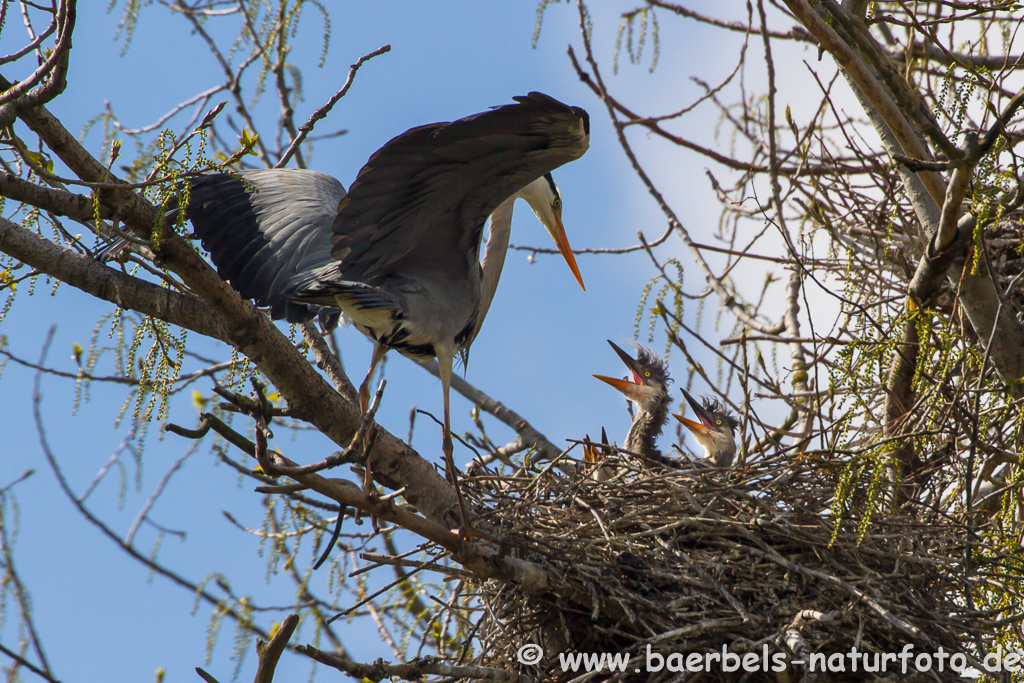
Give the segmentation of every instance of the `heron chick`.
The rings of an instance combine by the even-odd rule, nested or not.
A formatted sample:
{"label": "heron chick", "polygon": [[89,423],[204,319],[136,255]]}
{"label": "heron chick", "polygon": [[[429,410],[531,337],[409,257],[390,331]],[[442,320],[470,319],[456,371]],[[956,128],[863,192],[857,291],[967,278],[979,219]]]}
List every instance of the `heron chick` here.
{"label": "heron chick", "polygon": [[600,464],[605,458],[614,453],[614,448],[610,446],[605,428],[602,426],[600,446],[590,441],[589,435],[584,436],[586,441],[591,443],[583,445],[583,459],[586,464],[585,469],[590,471],[590,477],[596,481],[609,481],[615,474],[615,470],[611,465]]}
{"label": "heron chick", "polygon": [[692,421],[679,414],[673,414],[691,433],[706,452],[706,459],[716,467],[728,467],[733,464],[737,450],[735,431],[739,424],[738,420],[727,411],[717,400],[704,398],[704,405],[700,404],[684,390],[680,388],[686,401],[699,421]]}
{"label": "heron chick", "polygon": [[657,355],[641,346],[635,359],[612,342],[607,340],[630,372],[632,379],[620,379],[598,375],[592,375],[616,388],[637,405],[637,410],[623,446],[625,450],[640,455],[646,464],[671,464],[656,447],[656,440],[668,418],[670,401],[668,387],[671,381],[666,365]]}

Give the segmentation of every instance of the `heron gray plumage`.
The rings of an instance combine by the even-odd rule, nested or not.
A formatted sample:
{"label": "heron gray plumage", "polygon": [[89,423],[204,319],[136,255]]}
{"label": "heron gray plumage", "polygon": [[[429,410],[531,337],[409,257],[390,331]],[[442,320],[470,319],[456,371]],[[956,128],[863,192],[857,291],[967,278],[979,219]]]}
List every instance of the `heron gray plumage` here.
{"label": "heron gray plumage", "polygon": [[[291,169],[250,170],[193,179],[187,214],[220,275],[245,297],[270,310],[270,316],[296,323],[319,316],[330,325],[341,313],[375,343],[370,368],[360,388],[361,409],[367,409],[370,382],[378,363],[390,348],[418,360],[438,358],[444,397],[444,454],[449,477],[459,492],[452,455],[449,396],[454,357],[467,351],[479,331],[495,291],[505,257],[514,199],[525,198],[557,245],[581,287],[583,283],[561,224],[561,199],[549,171],[582,156],[589,146],[589,118],[585,111],[534,91],[508,104],[455,121],[418,126],[392,139],[370,157],[347,192],[331,177],[314,171]],[[490,215],[492,233],[481,265],[479,250],[483,228]],[[459,491],[463,527],[470,523]]]}
{"label": "heron gray plumage", "polygon": [[662,455],[656,444],[656,440],[668,418],[670,402],[668,388],[671,381],[666,365],[657,355],[640,345],[635,359],[608,339],[611,346],[630,372],[632,379],[621,379],[598,375],[593,376],[613,386],[637,405],[637,410],[623,446],[625,450],[640,455],[648,465],[653,463],[675,466],[673,462]]}
{"label": "heron gray plumage", "polygon": [[703,406],[699,403],[683,389],[680,389],[686,401],[699,421],[692,421],[679,414],[673,414],[691,433],[698,442],[705,450],[705,457],[713,465],[719,467],[729,467],[733,464],[737,450],[735,432],[739,424],[738,420],[732,415],[715,399],[704,398]]}

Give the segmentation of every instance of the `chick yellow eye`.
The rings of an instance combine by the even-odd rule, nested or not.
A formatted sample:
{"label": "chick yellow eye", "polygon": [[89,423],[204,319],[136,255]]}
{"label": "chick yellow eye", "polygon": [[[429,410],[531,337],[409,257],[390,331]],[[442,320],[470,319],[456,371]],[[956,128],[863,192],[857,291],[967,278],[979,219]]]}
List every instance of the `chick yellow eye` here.
{"label": "chick yellow eye", "polygon": [[721,425],[722,423],[723,422],[719,419],[720,420],[716,420],[716,425]]}
{"label": "chick yellow eye", "polygon": [[645,372],[645,377],[648,377],[648,379],[651,375],[652,374],[648,371]]}

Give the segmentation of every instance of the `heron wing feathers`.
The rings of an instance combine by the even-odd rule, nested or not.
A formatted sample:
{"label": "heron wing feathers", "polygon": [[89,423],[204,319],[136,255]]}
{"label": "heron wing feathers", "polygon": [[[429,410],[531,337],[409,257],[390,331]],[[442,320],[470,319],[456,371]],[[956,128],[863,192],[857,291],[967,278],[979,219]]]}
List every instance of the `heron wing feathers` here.
{"label": "heron wing feathers", "polygon": [[500,204],[540,176],[584,154],[589,143],[589,119],[582,109],[567,106],[541,93],[530,93],[509,104],[456,121],[417,127],[389,141],[368,160],[347,194],[341,184],[330,176],[308,170],[264,169],[200,177],[193,181],[188,213],[194,227],[220,274],[244,296],[270,308],[272,317],[304,322],[324,310],[333,318],[339,308],[364,316],[354,321],[405,353],[431,354],[436,338],[470,340],[480,301],[479,243],[486,219]]}
{"label": "heron wing feathers", "polygon": [[243,297],[253,299],[257,305],[270,307],[272,317],[297,322],[309,319],[318,313],[315,307],[292,301],[292,295],[308,273],[334,263],[331,257],[330,228],[346,190],[336,179],[318,172],[294,169],[261,169],[241,171],[236,176],[218,173],[193,180],[189,211],[193,227],[222,277],[230,282]]}
{"label": "heron wing feathers", "polygon": [[340,206],[333,228],[333,257],[341,262],[342,278],[374,284],[402,263],[438,262],[463,267],[478,259],[480,237],[486,219],[500,203],[537,178],[585,153],[590,126],[585,112],[536,92],[509,104],[449,123],[432,124],[412,129],[388,142],[366,162]]}

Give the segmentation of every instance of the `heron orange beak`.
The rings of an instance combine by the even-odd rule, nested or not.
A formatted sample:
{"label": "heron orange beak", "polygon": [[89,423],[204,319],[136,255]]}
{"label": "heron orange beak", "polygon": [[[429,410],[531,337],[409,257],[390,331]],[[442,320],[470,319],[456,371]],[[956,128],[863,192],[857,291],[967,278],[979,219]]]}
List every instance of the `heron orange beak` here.
{"label": "heron orange beak", "polygon": [[568,240],[560,217],[556,217],[554,230],[551,231],[551,235],[560,252],[582,289],[585,291],[585,287]]}
{"label": "heron orange beak", "polygon": [[514,196],[522,198],[530,205],[536,216],[551,237],[582,289],[586,290],[574,256],[568,241],[562,221],[562,208],[558,190],[551,176],[548,172],[519,190]]}
{"label": "heron orange beak", "polygon": [[[601,447],[595,445],[583,445],[583,454],[584,462],[592,464],[597,462],[605,452],[605,449],[608,445],[608,440],[605,428],[602,426],[601,439]],[[590,441],[589,435],[585,435],[585,440]]]}
{"label": "heron orange beak", "polygon": [[699,423],[688,419],[679,414],[671,414],[692,432],[700,432],[711,427],[711,420],[706,410],[684,390],[680,388],[680,390],[695,415],[700,421]]}
{"label": "heron orange beak", "polygon": [[620,391],[628,395],[630,394],[633,388],[640,386],[636,383],[623,379],[614,378],[595,374],[592,376],[614,387]]}
{"label": "heron orange beak", "polygon": [[608,339],[609,343],[629,370],[633,377],[633,381],[597,375],[592,376],[607,383],[626,395],[630,399],[638,401],[644,396],[649,393],[649,389],[639,381],[643,370],[635,359]]}
{"label": "heron orange beak", "polygon": [[[594,447],[589,445],[583,444],[583,456],[584,462],[591,463],[596,462],[596,457],[594,451]],[[585,437],[585,441],[590,441],[589,433]]]}

